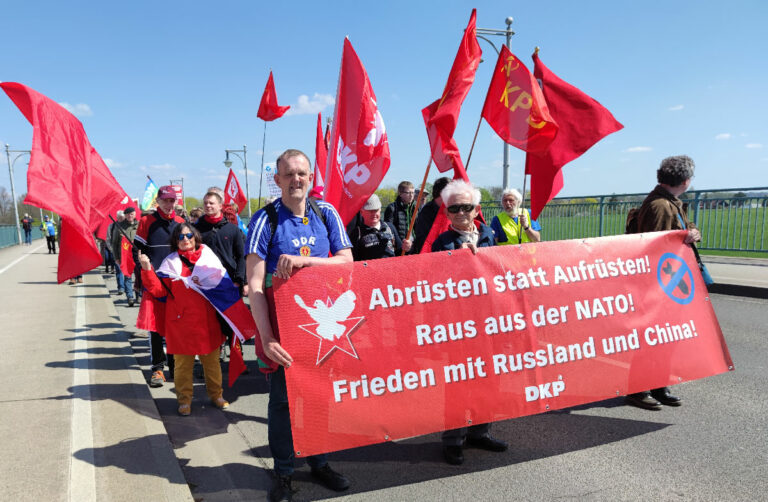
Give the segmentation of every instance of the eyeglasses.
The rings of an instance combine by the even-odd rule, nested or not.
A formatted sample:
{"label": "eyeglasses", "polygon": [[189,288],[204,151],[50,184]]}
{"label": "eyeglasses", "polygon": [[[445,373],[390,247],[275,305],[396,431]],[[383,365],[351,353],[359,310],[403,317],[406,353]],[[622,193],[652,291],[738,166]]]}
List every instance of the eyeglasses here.
{"label": "eyeglasses", "polygon": [[447,211],[452,214],[456,214],[462,211],[465,213],[470,213],[474,208],[475,210],[475,205],[471,204],[457,204],[446,207]]}
{"label": "eyeglasses", "polygon": [[179,241],[183,241],[185,238],[189,240],[191,240],[194,238],[194,234],[190,232],[188,233],[181,233],[179,236]]}

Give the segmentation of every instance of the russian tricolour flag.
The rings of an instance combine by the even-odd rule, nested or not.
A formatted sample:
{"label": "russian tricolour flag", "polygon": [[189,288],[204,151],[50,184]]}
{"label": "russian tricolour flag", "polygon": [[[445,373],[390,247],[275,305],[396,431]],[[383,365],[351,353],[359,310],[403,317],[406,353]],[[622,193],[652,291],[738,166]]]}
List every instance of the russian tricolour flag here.
{"label": "russian tricolour flag", "polygon": [[239,289],[232,281],[218,258],[209,247],[202,245],[201,256],[195,264],[190,276],[182,276],[182,262],[177,253],[173,253],[167,257],[157,271],[158,276],[182,281],[186,287],[190,288],[204,296],[229,325],[233,332],[228,380],[230,387],[245,368],[242,354],[237,346],[236,341],[243,342],[257,335],[257,329],[250,311],[242,300]]}

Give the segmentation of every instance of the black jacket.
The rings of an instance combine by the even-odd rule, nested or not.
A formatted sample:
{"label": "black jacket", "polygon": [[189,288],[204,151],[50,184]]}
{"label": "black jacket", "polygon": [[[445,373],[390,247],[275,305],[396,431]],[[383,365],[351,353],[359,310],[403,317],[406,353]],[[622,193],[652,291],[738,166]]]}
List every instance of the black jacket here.
{"label": "black jacket", "polygon": [[240,229],[235,225],[227,221],[225,217],[215,224],[210,223],[205,217],[201,217],[195,225],[202,236],[204,244],[211,248],[222,263],[233,282],[241,286],[245,284],[245,264],[244,243],[245,237]]}
{"label": "black jacket", "polygon": [[[450,228],[449,230],[440,234],[432,244],[432,252],[459,249],[465,240],[463,236]],[[494,234],[492,230],[489,226],[475,222],[479,232],[477,247],[489,247],[495,245]]]}
{"label": "black jacket", "polygon": [[383,216],[384,221],[392,223],[398,234],[401,239],[404,239],[407,233],[410,224],[410,220],[415,207],[414,202],[406,206],[399,197],[394,202],[387,206]]}
{"label": "black jacket", "polygon": [[402,248],[402,242],[393,227],[391,223],[381,221],[381,228],[378,229],[362,224],[353,229],[349,234],[352,245],[352,251],[354,260],[359,261],[398,256]]}

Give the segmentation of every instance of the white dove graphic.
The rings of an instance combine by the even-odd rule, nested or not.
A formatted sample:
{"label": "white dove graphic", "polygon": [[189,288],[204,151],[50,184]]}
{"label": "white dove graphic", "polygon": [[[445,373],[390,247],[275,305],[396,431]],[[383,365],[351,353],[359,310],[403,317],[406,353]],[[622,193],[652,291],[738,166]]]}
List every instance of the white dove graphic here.
{"label": "white dove graphic", "polygon": [[318,323],[317,333],[324,338],[330,341],[340,338],[346,332],[346,327],[338,323],[347,319],[354,309],[355,305],[356,296],[354,292],[350,290],[341,294],[331,306],[327,306],[325,303],[318,299],[314,301],[314,308],[307,306],[299,295],[294,295],[295,302],[306,311],[314,321]]}

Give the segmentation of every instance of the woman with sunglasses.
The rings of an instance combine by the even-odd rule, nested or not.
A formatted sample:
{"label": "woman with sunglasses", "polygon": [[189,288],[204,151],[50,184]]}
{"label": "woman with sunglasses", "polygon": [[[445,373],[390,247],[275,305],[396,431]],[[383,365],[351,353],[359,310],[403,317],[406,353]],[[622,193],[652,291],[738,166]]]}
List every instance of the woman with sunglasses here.
{"label": "woman with sunglasses", "polygon": [[[472,185],[462,180],[453,180],[442,190],[441,197],[446,207],[448,219],[451,223],[449,230],[439,235],[432,245],[432,252],[469,248],[475,255],[479,247],[495,246],[494,233],[490,227],[475,220],[480,206],[481,193]],[[443,454],[448,464],[459,465],[465,462],[462,447],[465,442],[472,447],[494,452],[502,452],[507,450],[508,446],[506,442],[493,438],[490,434],[490,424],[480,424],[442,432]]]}
{"label": "woman with sunglasses", "polygon": [[[219,348],[225,339],[220,326],[216,310],[203,295],[186,286],[183,281],[169,277],[160,278],[152,269],[151,262],[146,255],[139,253],[139,260],[142,270],[142,280],[145,288],[156,298],[166,297],[164,321],[158,320],[158,326],[165,338],[168,353],[174,354],[175,362],[174,380],[179,414],[186,417],[190,414],[193,395],[193,370],[195,355],[199,356],[204,370],[207,393],[212,403],[220,409],[225,409],[230,405],[222,396],[222,375],[219,359]],[[171,276],[190,277],[196,263],[206,250],[206,260],[218,260],[212,252],[202,244],[202,237],[196,228],[187,224],[175,226],[170,239],[171,252],[158,268],[161,272],[172,270]],[[219,261],[218,268],[224,270]],[[193,283],[198,277],[192,277]]]}
{"label": "woman with sunglasses", "polygon": [[468,248],[476,255],[477,248],[495,245],[494,233],[490,227],[475,220],[480,206],[481,193],[472,185],[462,180],[453,180],[442,190],[441,197],[446,207],[447,215],[450,222],[449,230],[439,235],[432,245],[432,252]]}

